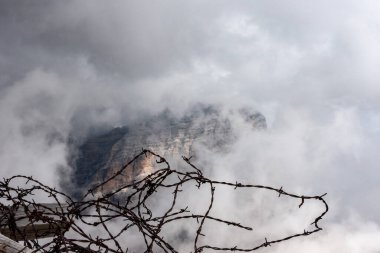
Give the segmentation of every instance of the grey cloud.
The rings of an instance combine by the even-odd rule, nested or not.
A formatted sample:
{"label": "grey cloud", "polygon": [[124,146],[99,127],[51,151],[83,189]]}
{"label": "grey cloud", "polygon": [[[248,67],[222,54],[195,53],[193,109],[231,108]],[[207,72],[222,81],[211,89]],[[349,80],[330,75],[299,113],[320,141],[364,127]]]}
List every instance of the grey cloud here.
{"label": "grey cloud", "polygon": [[11,59],[24,58],[24,64],[33,61],[32,69],[37,64],[44,66],[56,65],[61,68],[59,61],[72,58],[83,57],[96,66],[98,71],[121,74],[125,78],[129,79],[160,75],[173,69],[189,67],[189,58],[204,53],[205,40],[211,36],[202,25],[209,14],[185,2],[181,3],[171,2],[159,4],[155,3],[145,3],[134,1],[118,1],[110,3],[80,1],[70,1],[65,3],[46,1],[35,3],[5,3],[3,7],[3,21],[2,32],[5,36],[3,48],[11,43],[18,51],[16,57],[9,55],[4,56]]}
{"label": "grey cloud", "polygon": [[[311,2],[289,0],[285,1],[167,1],[160,3],[137,1],[32,1],[0,1],[0,156],[2,177],[16,173],[27,173],[58,185],[57,168],[70,169],[66,161],[68,136],[85,136],[90,129],[111,127],[171,108],[177,115],[198,102],[224,104],[228,109],[244,106],[254,107],[267,117],[269,131],[251,134],[243,131],[234,151],[226,157],[239,172],[223,171],[214,175],[257,180],[271,184],[283,184],[300,191],[319,192],[328,191],[333,210],[328,231],[313,240],[307,240],[281,247],[277,250],[293,252],[296,246],[317,251],[333,251],[347,240],[356,242],[344,246],[347,252],[379,252],[378,248],[371,240],[379,234],[379,206],[376,202],[379,177],[377,170],[379,160],[376,152],[379,148],[379,97],[380,33],[379,4],[372,1],[327,1]],[[220,168],[227,161],[215,155],[212,164]]]}

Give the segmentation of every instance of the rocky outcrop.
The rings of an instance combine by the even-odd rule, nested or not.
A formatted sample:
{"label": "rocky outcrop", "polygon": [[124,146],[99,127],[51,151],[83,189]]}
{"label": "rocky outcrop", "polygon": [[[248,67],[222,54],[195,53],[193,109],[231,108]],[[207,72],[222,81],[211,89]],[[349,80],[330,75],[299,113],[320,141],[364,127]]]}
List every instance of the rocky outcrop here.
{"label": "rocky outcrop", "polygon": [[[73,180],[77,190],[76,195],[80,192],[82,188],[86,188],[90,185],[110,177],[144,148],[149,149],[165,157],[170,161],[175,163],[175,158],[194,155],[196,146],[202,146],[214,152],[220,152],[228,148],[235,138],[231,117],[232,114],[226,114],[214,107],[200,106],[179,119],[167,111],[143,121],[126,126],[113,129],[106,133],[88,138],[79,148],[78,156],[75,158]],[[130,166],[123,175],[116,178],[103,187],[102,191],[108,191],[128,182],[153,170],[155,161],[148,157]],[[234,113],[243,121],[251,125],[253,129],[266,129],[266,121],[262,114],[244,109]]]}

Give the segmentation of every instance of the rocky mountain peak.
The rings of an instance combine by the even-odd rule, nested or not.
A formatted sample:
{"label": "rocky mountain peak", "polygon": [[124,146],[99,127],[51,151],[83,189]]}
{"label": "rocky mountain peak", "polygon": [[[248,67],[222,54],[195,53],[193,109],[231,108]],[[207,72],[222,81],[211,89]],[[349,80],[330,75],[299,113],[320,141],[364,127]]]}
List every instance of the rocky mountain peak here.
{"label": "rocky mountain peak", "polygon": [[[73,157],[74,170],[73,175],[73,180],[76,190],[73,195],[79,196],[82,190],[90,185],[104,180],[112,175],[144,148],[149,149],[169,159],[177,157],[194,155],[196,145],[201,145],[214,152],[220,152],[226,149],[235,140],[234,128],[231,118],[237,116],[245,123],[251,125],[253,130],[266,129],[266,118],[260,113],[244,108],[235,112],[225,113],[213,106],[198,106],[180,118],[176,116],[167,110],[159,114],[131,124],[115,128],[101,134],[89,137],[78,148],[77,156]],[[103,187],[102,191],[108,191],[122,184],[128,183],[135,178],[150,172],[153,168],[155,162],[148,157],[126,169],[127,172],[121,177],[116,178]]]}

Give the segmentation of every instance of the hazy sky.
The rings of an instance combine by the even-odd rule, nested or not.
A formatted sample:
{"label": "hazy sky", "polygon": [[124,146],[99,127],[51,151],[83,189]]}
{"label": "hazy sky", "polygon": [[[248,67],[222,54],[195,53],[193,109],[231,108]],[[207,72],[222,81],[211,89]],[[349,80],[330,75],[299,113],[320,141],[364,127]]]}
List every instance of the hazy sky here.
{"label": "hazy sky", "polygon": [[[117,126],[148,114],[157,113],[168,107],[180,114],[198,102],[222,104],[228,107],[250,106],[264,114],[268,123],[268,130],[260,133],[242,132],[234,151],[224,158],[234,169],[233,177],[247,178],[292,190],[318,194],[327,192],[332,211],[324,223],[325,231],[312,237],[288,243],[263,252],[341,252],[380,253],[380,221],[380,171],[380,70],[380,2],[368,0],[303,1],[299,0],[227,1],[174,0],[162,1],[10,1],[0,0],[0,171],[3,178],[19,173],[34,175],[44,181],[58,184],[57,168],[70,169],[67,164],[67,139],[70,133],[81,137],[92,127]],[[226,164],[222,158],[215,162],[215,166]]]}

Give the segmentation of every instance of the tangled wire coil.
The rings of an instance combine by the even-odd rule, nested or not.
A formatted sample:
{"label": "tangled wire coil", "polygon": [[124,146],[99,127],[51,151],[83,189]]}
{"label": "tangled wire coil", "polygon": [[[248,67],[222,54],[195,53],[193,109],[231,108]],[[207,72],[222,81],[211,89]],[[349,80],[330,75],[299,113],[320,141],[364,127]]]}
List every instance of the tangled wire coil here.
{"label": "tangled wire coil", "polygon": [[[315,196],[298,195],[286,192],[282,188],[278,189],[269,186],[228,182],[211,180],[203,175],[202,171],[193,164],[188,157],[182,158],[193,170],[186,172],[172,169],[165,158],[149,150],[143,150],[111,177],[89,189],[85,195],[79,200],[75,200],[68,195],[44,184],[33,178],[20,175],[5,179],[0,184],[0,232],[13,239],[21,241],[34,252],[128,252],[128,245],[122,245],[121,236],[134,228],[142,236],[144,243],[144,252],[179,252],[169,239],[164,238],[161,233],[164,227],[175,222],[186,220],[194,220],[198,222],[192,245],[194,253],[206,251],[232,251],[249,252],[298,237],[307,236],[322,230],[318,223],[328,211],[328,206],[323,195]],[[308,200],[320,201],[325,209],[312,221],[313,229],[307,230],[274,240],[264,239],[260,244],[246,248],[237,246],[229,247],[221,247],[200,243],[200,237],[206,238],[202,232],[205,224],[208,220],[246,230],[252,230],[252,228],[235,222],[210,215],[215,199],[215,188],[222,185],[235,189],[242,188],[246,189],[255,188],[271,191],[281,196],[299,199],[299,208]],[[96,194],[105,185],[120,175],[134,162],[144,156],[152,156],[156,159],[156,163],[165,166],[140,179],[103,194]],[[198,187],[207,186],[210,192],[210,197],[207,210],[201,214],[192,213],[186,208],[178,208],[177,204],[183,185],[192,182]],[[171,189],[173,194],[166,197],[171,200],[169,207],[160,215],[154,215],[152,208],[148,207],[147,201],[155,197],[155,193],[162,188]],[[46,193],[53,204],[36,203],[33,199],[34,194]],[[105,231],[102,236],[94,236],[84,228],[84,225]],[[25,181],[25,187],[13,186],[14,181]],[[117,230],[111,228],[110,224],[116,222],[120,224]],[[127,197],[121,200],[118,194],[128,192]],[[48,236],[53,238],[50,240],[38,240]],[[21,221],[25,223],[22,228],[18,225]],[[41,229],[41,224],[45,225],[45,230]],[[22,209],[22,215],[16,215]]]}

